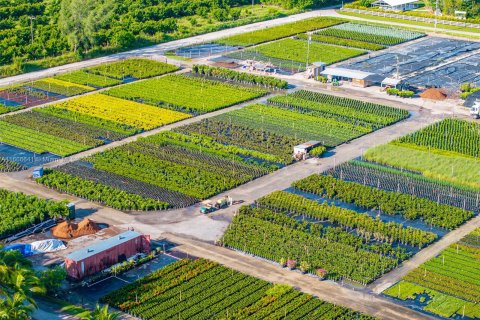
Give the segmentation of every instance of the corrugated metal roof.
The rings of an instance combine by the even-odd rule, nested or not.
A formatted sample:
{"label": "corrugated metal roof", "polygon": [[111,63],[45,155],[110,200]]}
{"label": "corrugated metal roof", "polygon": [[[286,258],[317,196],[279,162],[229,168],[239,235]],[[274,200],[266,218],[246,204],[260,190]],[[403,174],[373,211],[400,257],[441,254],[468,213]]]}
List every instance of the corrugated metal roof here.
{"label": "corrugated metal roof", "polygon": [[73,261],[80,261],[116,246],[129,241],[138,237],[142,235],[138,232],[132,231],[127,231],[114,237],[112,237],[95,243],[89,246],[71,253],[65,257]]}
{"label": "corrugated metal roof", "polygon": [[412,3],[418,2],[418,0],[381,0],[391,6],[397,6]]}
{"label": "corrugated metal roof", "polygon": [[357,79],[362,80],[372,75],[374,75],[374,73],[366,72],[362,71],[343,68],[337,67],[330,67],[332,68],[327,68],[323,71],[320,73],[323,75],[328,75],[342,77],[352,79]]}
{"label": "corrugated metal roof", "polygon": [[387,85],[391,85],[395,86],[399,84],[402,80],[401,79],[389,78],[385,78],[382,82],[382,84]]}

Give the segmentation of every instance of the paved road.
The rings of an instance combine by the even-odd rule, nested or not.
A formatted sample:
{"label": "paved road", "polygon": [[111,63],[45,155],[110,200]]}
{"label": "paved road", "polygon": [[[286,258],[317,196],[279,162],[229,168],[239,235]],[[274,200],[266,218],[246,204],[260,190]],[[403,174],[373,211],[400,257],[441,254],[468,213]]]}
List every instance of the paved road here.
{"label": "paved road", "polygon": [[381,319],[390,320],[408,319],[413,320],[434,319],[430,317],[386,300],[382,298],[345,288],[333,282],[327,281],[319,281],[314,278],[297,272],[291,271],[253,257],[241,254],[232,250],[210,244],[173,235],[167,235],[167,239],[173,243],[181,244],[173,250],[181,251],[193,256],[207,258],[233,269],[270,282],[286,284],[331,303],[346,306],[358,311],[372,315]]}

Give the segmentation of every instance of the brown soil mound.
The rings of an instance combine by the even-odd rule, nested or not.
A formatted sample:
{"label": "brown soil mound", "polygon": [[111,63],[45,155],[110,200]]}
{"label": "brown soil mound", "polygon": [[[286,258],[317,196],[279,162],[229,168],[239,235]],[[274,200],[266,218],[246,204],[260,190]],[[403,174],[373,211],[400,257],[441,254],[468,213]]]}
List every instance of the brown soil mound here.
{"label": "brown soil mound", "polygon": [[86,235],[94,234],[102,229],[96,223],[89,219],[85,219],[78,223],[78,224],[70,221],[66,221],[59,224],[52,229],[52,233],[55,237],[64,239],[75,238]]}
{"label": "brown soil mound", "polygon": [[228,68],[232,68],[230,69],[237,68],[239,65],[237,63],[233,62],[216,62],[212,65],[214,66],[217,67]]}
{"label": "brown soil mound", "polygon": [[430,88],[421,93],[420,96],[425,99],[438,100],[444,100],[448,97],[447,96],[442,90],[435,88]]}

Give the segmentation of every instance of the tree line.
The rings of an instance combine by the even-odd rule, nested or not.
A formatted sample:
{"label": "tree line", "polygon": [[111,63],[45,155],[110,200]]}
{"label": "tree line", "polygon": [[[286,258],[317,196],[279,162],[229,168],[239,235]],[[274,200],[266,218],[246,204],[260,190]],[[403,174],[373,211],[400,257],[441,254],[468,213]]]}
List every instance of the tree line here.
{"label": "tree line", "polygon": [[[0,0],[0,65],[22,65],[25,61],[74,53],[80,56],[87,51],[109,48],[120,49],[161,42],[180,37],[188,36],[194,33],[199,20],[206,20],[208,25],[212,26],[217,22],[234,22],[239,19],[242,13],[246,16],[252,13],[247,9],[238,7],[251,4],[252,0],[173,0],[169,1],[153,0],[31,0]],[[276,4],[286,8],[305,8],[336,0],[261,0],[265,4]],[[191,26],[179,25],[177,20],[187,16]],[[210,31],[204,27],[201,32]],[[253,0],[257,5],[260,0]]]}

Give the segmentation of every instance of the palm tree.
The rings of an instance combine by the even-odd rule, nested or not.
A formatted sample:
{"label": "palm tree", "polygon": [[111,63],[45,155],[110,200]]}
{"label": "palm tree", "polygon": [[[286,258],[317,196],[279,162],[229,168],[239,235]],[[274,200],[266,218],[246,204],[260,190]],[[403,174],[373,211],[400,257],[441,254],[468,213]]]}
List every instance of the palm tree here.
{"label": "palm tree", "polygon": [[88,320],[115,320],[119,318],[119,313],[110,313],[108,309],[108,305],[106,305],[102,307],[101,306],[97,304],[95,309],[88,318]]}
{"label": "palm tree", "polygon": [[0,319],[8,319],[23,320],[30,319],[30,315],[33,311],[34,307],[32,304],[26,304],[25,301],[28,298],[22,294],[17,292],[12,295],[14,296],[5,295],[3,299],[0,302]]}
{"label": "palm tree", "polygon": [[7,280],[9,284],[10,289],[9,287],[6,291],[14,294],[18,293],[22,296],[24,296],[26,301],[28,302],[36,308],[36,303],[31,294],[38,294],[45,293],[45,288],[41,285],[40,280],[34,273],[33,271],[26,268],[24,268],[17,264],[13,268],[11,268]]}
{"label": "palm tree", "polygon": [[6,265],[0,264],[0,294],[3,295],[5,294],[9,287],[9,284],[7,280],[9,278],[9,274],[10,270],[9,269]]}
{"label": "palm tree", "polygon": [[0,319],[17,319],[21,320],[30,318],[30,315],[36,307],[36,303],[32,296],[35,293],[43,293],[44,289],[41,285],[39,278],[34,273],[31,269],[16,262],[13,266],[5,264],[0,258],[0,295],[3,297],[0,301]]}

